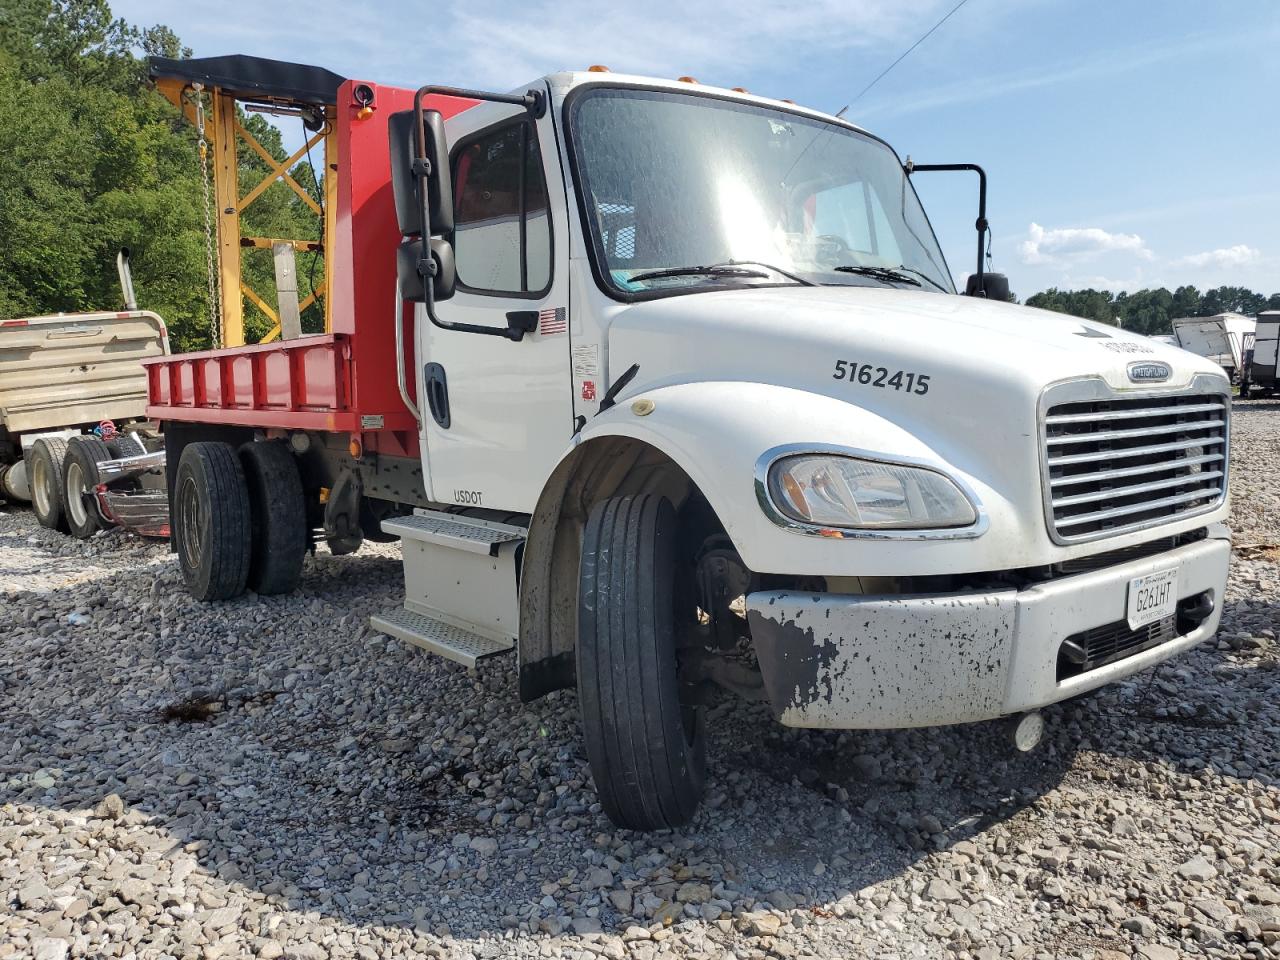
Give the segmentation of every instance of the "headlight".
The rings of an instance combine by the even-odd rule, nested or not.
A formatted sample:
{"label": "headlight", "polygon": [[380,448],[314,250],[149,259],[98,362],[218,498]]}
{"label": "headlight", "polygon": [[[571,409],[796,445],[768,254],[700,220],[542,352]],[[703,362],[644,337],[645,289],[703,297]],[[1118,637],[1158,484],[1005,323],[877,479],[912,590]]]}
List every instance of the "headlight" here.
{"label": "headlight", "polygon": [[928,529],[966,527],[978,521],[974,506],[956,484],[944,475],[931,469],[842,456],[819,454],[800,454],[779,459],[768,471],[769,495],[775,507],[793,520],[821,527],[872,529]]}

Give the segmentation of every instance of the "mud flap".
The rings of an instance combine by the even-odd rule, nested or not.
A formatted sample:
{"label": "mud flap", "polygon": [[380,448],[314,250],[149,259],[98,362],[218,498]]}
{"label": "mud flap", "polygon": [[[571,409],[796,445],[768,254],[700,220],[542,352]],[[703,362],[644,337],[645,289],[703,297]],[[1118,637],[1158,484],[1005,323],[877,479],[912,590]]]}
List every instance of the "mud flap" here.
{"label": "mud flap", "polygon": [[334,555],[344,555],[357,552],[364,540],[361,521],[361,504],[363,497],[363,485],[359,474],[348,468],[343,468],[330,490],[325,507],[323,526],[327,544]]}

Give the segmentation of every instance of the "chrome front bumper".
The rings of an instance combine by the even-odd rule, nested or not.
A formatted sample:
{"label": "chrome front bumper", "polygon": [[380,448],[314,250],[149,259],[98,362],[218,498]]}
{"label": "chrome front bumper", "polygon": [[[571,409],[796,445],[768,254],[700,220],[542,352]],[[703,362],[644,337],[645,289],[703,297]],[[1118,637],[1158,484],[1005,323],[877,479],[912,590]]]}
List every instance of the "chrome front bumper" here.
{"label": "chrome front bumper", "polygon": [[[945,595],[896,595],[862,596],[780,591],[752,593],[746,598],[749,624],[767,690],[777,718],[787,726],[822,728],[902,728],[979,721],[1029,710],[1066,699],[1154,665],[1212,636],[1218,627],[1230,553],[1229,534],[1224,525],[1214,525],[1206,539],[1149,557],[1042,583],[1027,588]],[[1129,580],[1178,564],[1178,596],[1182,600],[1207,594],[1214,609],[1200,624],[1166,642],[1080,674],[1058,680],[1058,659],[1062,641],[1083,631],[1125,620]]]}

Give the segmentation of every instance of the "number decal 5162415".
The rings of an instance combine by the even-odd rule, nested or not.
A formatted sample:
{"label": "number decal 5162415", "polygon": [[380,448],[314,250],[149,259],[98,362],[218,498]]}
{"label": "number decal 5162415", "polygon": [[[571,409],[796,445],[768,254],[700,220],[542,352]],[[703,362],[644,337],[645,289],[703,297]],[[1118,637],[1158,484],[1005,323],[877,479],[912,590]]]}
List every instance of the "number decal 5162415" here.
{"label": "number decal 5162415", "polygon": [[924,395],[929,392],[930,375],[900,370],[892,371],[886,367],[869,364],[859,364],[852,361],[836,360],[833,379],[844,381],[854,384]]}

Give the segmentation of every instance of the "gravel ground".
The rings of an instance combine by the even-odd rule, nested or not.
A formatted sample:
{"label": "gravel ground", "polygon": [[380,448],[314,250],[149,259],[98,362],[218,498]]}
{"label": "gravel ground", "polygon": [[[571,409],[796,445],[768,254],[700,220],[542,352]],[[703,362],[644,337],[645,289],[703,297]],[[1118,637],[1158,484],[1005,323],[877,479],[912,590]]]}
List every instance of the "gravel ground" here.
{"label": "gravel ground", "polygon": [[352,557],[315,556],[296,595],[201,606],[185,596],[175,561],[164,547],[109,532],[83,544],[42,530],[25,510],[0,516],[0,957],[441,957],[691,958],[764,957],[1280,957],[1280,649],[1276,644],[1280,572],[1280,403],[1237,403],[1232,458],[1237,547],[1220,639],[1082,703],[1049,709],[1047,742],[1030,756],[1010,756],[993,724],[892,733],[791,732],[774,724],[763,707],[726,701],[714,709],[708,801],[689,829],[650,836],[615,831],[594,804],[570,693],[522,706],[501,662],[475,674],[367,630],[368,614],[399,604],[398,547],[374,547]]}

